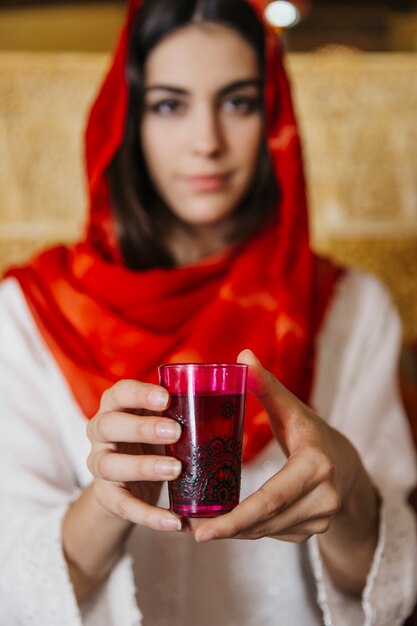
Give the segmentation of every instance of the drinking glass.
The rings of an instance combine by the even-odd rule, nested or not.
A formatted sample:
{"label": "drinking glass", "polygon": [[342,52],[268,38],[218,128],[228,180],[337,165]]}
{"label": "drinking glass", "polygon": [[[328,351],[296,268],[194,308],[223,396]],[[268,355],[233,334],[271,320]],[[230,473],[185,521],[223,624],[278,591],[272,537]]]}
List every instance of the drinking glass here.
{"label": "drinking glass", "polygon": [[168,483],[171,510],[181,516],[190,517],[212,517],[231,511],[239,502],[247,365],[235,363],[177,363],[159,365],[159,383],[169,391],[171,399],[170,406],[163,412],[164,416],[174,419],[181,425],[182,434],[178,442],[165,446],[166,453],[180,460],[182,464],[182,472],[177,479]]}

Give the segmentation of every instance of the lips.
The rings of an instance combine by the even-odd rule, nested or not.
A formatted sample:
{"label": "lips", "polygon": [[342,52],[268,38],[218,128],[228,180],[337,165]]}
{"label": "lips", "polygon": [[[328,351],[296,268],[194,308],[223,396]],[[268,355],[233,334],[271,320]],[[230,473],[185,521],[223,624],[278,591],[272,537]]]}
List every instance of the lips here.
{"label": "lips", "polygon": [[200,175],[188,177],[184,178],[186,182],[193,190],[202,192],[207,191],[217,191],[222,189],[226,184],[229,178],[229,174],[218,174],[214,175]]}

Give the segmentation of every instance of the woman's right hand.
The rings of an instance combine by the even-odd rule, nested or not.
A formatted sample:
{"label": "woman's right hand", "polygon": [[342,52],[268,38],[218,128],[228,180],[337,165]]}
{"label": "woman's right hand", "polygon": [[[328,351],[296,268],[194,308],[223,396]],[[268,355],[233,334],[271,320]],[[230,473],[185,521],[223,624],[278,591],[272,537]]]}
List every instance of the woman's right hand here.
{"label": "woman's right hand", "polygon": [[181,530],[181,521],[169,511],[156,506],[164,480],[174,480],[181,473],[181,463],[175,458],[164,456],[163,445],[173,443],[178,440],[181,434],[181,426],[174,420],[162,417],[158,413],[169,405],[169,394],[165,389],[159,386],[132,380],[121,380],[103,393],[98,414],[88,423],[87,432],[91,445],[91,450],[87,460],[87,465],[94,478],[93,486],[95,497],[102,507],[116,516],[132,523],[141,525],[157,530]]}

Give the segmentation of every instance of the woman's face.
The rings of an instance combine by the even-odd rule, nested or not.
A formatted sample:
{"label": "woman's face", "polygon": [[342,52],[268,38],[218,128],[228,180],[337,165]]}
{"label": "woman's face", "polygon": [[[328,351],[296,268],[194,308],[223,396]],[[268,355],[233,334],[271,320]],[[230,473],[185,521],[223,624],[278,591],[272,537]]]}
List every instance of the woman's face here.
{"label": "woman's face", "polygon": [[161,196],[176,216],[188,224],[198,226],[220,223],[229,217],[250,186],[258,157],[263,128],[263,122],[258,62],[254,49],[238,34],[229,28],[216,24],[189,25],[166,37],[149,55],[144,70],[144,103],[140,128],[141,144],[151,180]]}

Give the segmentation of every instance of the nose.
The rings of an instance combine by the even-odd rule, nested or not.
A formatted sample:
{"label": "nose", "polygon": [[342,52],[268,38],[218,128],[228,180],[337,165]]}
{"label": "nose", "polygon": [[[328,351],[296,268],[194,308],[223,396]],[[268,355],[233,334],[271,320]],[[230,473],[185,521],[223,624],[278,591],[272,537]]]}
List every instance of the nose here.
{"label": "nose", "polygon": [[194,112],[192,126],[192,150],[195,155],[205,157],[214,158],[220,155],[224,148],[224,141],[218,113],[215,107],[209,106],[203,106]]}

